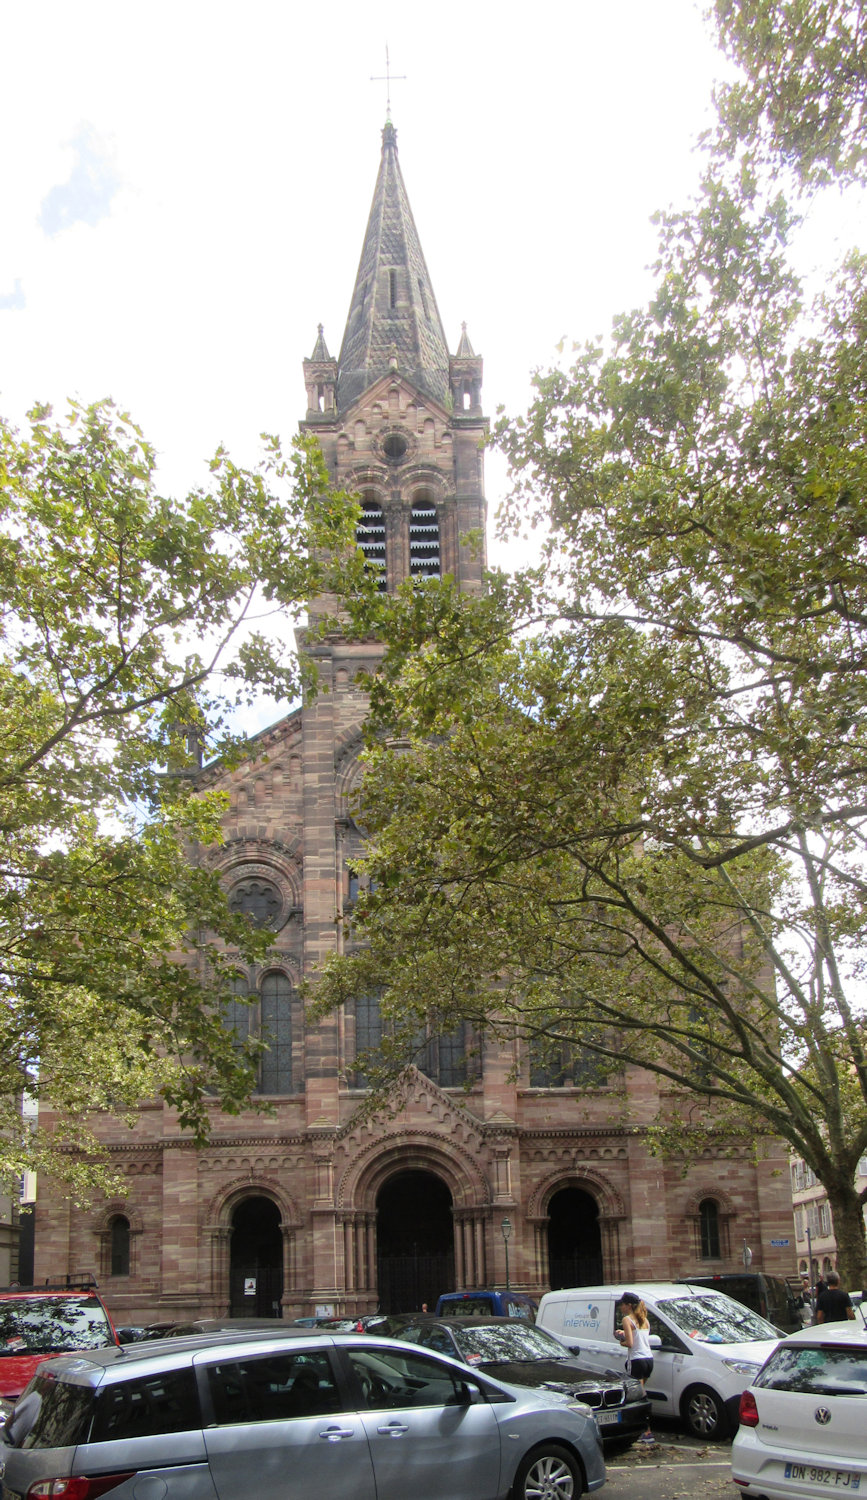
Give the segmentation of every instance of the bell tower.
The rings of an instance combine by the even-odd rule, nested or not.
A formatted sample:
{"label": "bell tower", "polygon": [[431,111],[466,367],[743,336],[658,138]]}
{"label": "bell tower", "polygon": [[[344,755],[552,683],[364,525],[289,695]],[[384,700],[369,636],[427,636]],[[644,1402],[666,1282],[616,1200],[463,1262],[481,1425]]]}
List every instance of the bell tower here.
{"label": "bell tower", "polygon": [[396,130],[389,120],[383,129],[381,161],[339,357],[331,358],[320,326],[312,356],[303,362],[308,410],[301,429],[317,434],[334,483],[359,495],[364,509],[357,540],[372,566],[381,569],[383,590],[390,590],[406,579],[452,575],[463,589],[479,589],[485,562],[483,549],[462,547],[460,538],[470,530],[484,534],[485,510],[482,446],[489,427],[481,406],[482,360],[474,352],[464,324],[456,353],[450,357],[435,295],[400,170]]}
{"label": "bell tower", "polygon": [[[463,591],[482,588],[485,519],[482,447],[489,428],[481,406],[482,361],[473,350],[464,325],[455,354],[450,356],[437,302],[402,177],[395,129],[389,120],[383,129],[381,160],[339,357],[331,357],[321,325],[311,357],[303,362],[308,411],[300,427],[318,438],[333,483],[360,496],[362,508],[356,539],[386,592],[407,580],[452,576]],[[363,837],[354,820],[352,794],[361,774],[359,755],[367,703],[356,682],[360,669],[374,670],[382,648],[379,640],[350,640],[336,635],[303,646],[315,658],[321,689],[302,712],[304,972],[309,973],[344,943],[345,923],[358,885],[351,862],[363,849]],[[305,1038],[305,1098],[308,1129],[327,1134],[338,1125],[357,1043],[352,1016],[323,1022]],[[468,531],[482,537],[481,545],[461,545]]]}

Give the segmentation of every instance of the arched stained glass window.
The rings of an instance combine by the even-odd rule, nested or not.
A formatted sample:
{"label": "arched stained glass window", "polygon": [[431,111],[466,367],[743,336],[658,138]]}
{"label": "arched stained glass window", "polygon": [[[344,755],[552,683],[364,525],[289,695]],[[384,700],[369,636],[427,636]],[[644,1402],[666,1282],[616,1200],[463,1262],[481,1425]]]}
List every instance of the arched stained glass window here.
{"label": "arched stained glass window", "polygon": [[246,915],[255,926],[262,927],[269,925],[281,910],[281,898],[278,889],[271,881],[254,878],[243,881],[234,887],[229,898],[229,907],[233,912]]}
{"label": "arched stained glass window", "polygon": [[292,1014],[293,988],[287,976],[279,972],[265,974],[261,984],[261,1034],[269,1049],[262,1055],[260,1092],[267,1094],[287,1094],[292,1092]]}
{"label": "arched stained glass window", "polygon": [[124,1215],[118,1215],[111,1222],[110,1233],[111,1276],[128,1276],[130,1272],[130,1222]]}
{"label": "arched stained glass window", "polygon": [[701,1201],[699,1205],[700,1251],[701,1259],[720,1259],[721,1253],[719,1206],[715,1200],[708,1198]]}

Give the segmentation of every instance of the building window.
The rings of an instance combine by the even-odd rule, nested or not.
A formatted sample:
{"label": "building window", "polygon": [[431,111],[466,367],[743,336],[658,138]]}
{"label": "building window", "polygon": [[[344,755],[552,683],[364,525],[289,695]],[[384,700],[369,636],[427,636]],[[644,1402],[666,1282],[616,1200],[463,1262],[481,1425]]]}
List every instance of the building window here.
{"label": "building window", "polygon": [[230,979],[229,988],[232,997],[223,1000],[223,1019],[226,1029],[232,1032],[235,1045],[238,1049],[242,1048],[250,1033],[251,1007],[249,1003],[244,1003],[250,992],[250,986],[245,976],[237,971]]}
{"label": "building window", "polygon": [[467,1076],[467,1051],[465,1027],[461,1025],[447,1033],[436,1037],[430,1036],[423,1042],[417,1060],[420,1071],[444,1088],[458,1088],[465,1083]]}
{"label": "building window", "polygon": [[110,1275],[115,1276],[130,1276],[130,1227],[129,1220],[122,1215],[118,1215],[112,1220],[110,1228],[110,1250],[111,1266]]}
{"label": "building window", "polygon": [[[373,1059],[381,1048],[383,1029],[379,995],[374,994],[360,997],[355,1002],[355,1052],[356,1060],[363,1060],[369,1054]],[[351,1082],[354,1087],[363,1088],[368,1086],[368,1077],[362,1068],[356,1068]]]}
{"label": "building window", "polygon": [[721,1255],[719,1208],[715,1200],[711,1199],[703,1199],[699,1206],[700,1256],[704,1259],[719,1259]]}
{"label": "building window", "polygon": [[292,1092],[292,1050],[291,1017],[293,994],[292,986],[287,976],[277,971],[265,975],[261,984],[261,1036],[268,1049],[262,1054],[260,1092],[266,1094],[287,1094]]}
{"label": "building window", "polygon": [[529,1056],[530,1086],[536,1088],[591,1088],[604,1086],[607,1080],[607,1067],[603,1058],[586,1048],[563,1042],[549,1042],[542,1038],[537,1038],[530,1041]]}
{"label": "building window", "polygon": [[248,879],[235,886],[230,895],[228,904],[232,912],[247,916],[254,926],[263,927],[270,925],[279,914],[282,904],[280,893],[276,886],[267,880],[255,879]]}
{"label": "building window", "polygon": [[379,592],[385,592],[387,584],[386,567],[386,529],[384,513],[380,504],[375,498],[367,497],[362,499],[362,512],[356,527],[356,544],[363,553],[367,568],[378,573],[377,586]]}
{"label": "building window", "polygon": [[417,580],[440,576],[440,529],[436,510],[430,498],[419,497],[411,508],[409,533],[410,553],[410,573],[412,579]]}
{"label": "building window", "polygon": [[832,1220],[830,1206],[826,1200],[819,1204],[819,1233],[824,1236],[829,1236],[832,1232]]}
{"label": "building window", "polygon": [[805,1233],[804,1216],[803,1209],[799,1207],[795,1211],[794,1219],[795,1223],[795,1230],[796,1240],[803,1240]]}

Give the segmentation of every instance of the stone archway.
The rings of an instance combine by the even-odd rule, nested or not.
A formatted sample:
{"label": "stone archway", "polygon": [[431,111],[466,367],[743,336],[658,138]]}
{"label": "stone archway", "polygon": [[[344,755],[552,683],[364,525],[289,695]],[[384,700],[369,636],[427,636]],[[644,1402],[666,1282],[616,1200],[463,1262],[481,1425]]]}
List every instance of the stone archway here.
{"label": "stone archway", "polygon": [[604,1276],[599,1204],[591,1193],[577,1186],[566,1186],[552,1194],[548,1204],[548,1256],[550,1285],[552,1289],[602,1283]]}
{"label": "stone archway", "polygon": [[452,1195],[443,1179],[430,1170],[416,1168],[395,1172],[380,1186],[376,1199],[377,1284],[380,1310],[389,1313],[419,1311],[425,1303],[432,1313],[438,1295],[454,1287],[454,1228]]}
{"label": "stone archway", "polygon": [[253,1316],[278,1318],[282,1316],[281,1302],[283,1293],[283,1240],[280,1210],[272,1198],[251,1194],[240,1199],[233,1208],[230,1247],[229,1286],[230,1291],[229,1314],[234,1317]]}

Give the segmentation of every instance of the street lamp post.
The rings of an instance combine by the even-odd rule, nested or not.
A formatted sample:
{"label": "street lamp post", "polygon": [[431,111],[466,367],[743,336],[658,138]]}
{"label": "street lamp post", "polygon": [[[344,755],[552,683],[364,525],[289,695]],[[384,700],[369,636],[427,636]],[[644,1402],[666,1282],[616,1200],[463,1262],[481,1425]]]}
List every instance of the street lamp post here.
{"label": "street lamp post", "polygon": [[505,1256],[506,1286],[507,1294],[510,1290],[509,1255],[508,1248],[508,1244],[512,1231],[512,1226],[508,1217],[504,1217],[501,1224],[501,1230],[504,1242]]}

